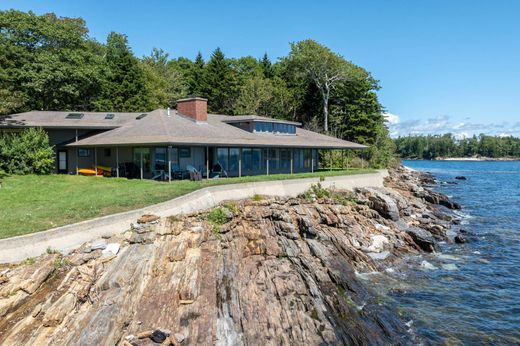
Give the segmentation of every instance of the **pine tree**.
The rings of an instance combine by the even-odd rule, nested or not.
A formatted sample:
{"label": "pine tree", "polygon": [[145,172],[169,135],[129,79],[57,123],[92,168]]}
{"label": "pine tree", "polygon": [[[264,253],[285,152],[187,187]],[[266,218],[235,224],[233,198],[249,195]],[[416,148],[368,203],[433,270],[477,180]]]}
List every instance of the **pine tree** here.
{"label": "pine tree", "polygon": [[148,110],[150,101],[145,82],[144,71],[140,68],[138,59],[134,57],[133,53],[129,47],[126,35],[111,32],[108,36],[107,40],[105,60],[106,78],[102,85],[102,95],[95,103],[97,109],[105,111],[144,111]]}
{"label": "pine tree", "polygon": [[220,48],[217,48],[213,53],[204,70],[204,77],[203,96],[208,98],[208,107],[210,111],[223,114],[233,114],[233,102],[238,93],[238,88],[235,74]]}
{"label": "pine tree", "polygon": [[265,78],[272,78],[273,76],[273,71],[272,64],[268,57],[267,53],[266,52],[260,61],[260,64],[262,68],[263,73]]}

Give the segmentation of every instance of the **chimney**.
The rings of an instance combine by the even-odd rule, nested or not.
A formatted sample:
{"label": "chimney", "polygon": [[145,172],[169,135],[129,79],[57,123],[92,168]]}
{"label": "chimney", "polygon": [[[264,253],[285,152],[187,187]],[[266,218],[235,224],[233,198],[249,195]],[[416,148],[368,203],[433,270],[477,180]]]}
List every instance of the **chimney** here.
{"label": "chimney", "polygon": [[207,99],[195,97],[196,98],[190,98],[182,99],[177,101],[177,112],[183,115],[191,118],[197,122],[207,122]]}

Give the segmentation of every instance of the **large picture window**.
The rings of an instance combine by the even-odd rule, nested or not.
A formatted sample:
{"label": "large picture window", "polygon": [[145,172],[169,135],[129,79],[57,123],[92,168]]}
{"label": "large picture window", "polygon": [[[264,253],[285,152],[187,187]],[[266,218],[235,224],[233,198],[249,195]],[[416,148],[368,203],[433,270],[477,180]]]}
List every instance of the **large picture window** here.
{"label": "large picture window", "polygon": [[81,157],[89,157],[90,155],[90,149],[84,148],[79,148],[78,151],[78,156]]}

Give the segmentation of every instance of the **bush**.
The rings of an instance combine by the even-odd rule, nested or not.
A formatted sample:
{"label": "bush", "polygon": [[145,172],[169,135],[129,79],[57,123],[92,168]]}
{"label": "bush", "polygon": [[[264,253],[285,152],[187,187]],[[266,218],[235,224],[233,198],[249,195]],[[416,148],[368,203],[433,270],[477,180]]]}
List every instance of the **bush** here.
{"label": "bush", "polygon": [[42,128],[31,128],[17,132],[0,132],[0,172],[4,172],[7,174],[17,174],[21,175],[30,174],[48,174],[52,172],[54,168],[54,152],[52,147],[49,143],[49,139],[47,134]]}

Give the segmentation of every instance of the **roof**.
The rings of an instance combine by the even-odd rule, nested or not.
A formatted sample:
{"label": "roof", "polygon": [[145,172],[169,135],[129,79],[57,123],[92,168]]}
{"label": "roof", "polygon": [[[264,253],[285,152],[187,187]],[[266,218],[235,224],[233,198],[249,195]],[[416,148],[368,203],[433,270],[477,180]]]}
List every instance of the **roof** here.
{"label": "roof", "polygon": [[[105,119],[107,113],[95,112],[83,112],[83,119],[65,119],[66,115],[71,112],[48,112],[38,111],[16,114],[9,117],[11,124],[6,127],[34,127],[38,126],[46,128],[81,128],[104,129],[108,130],[66,145],[74,147],[105,146],[158,145],[217,145],[222,146],[279,147],[338,149],[362,149],[367,147],[362,145],[296,127],[296,134],[255,133],[244,130],[229,124],[233,122],[254,121],[264,121],[293,124],[299,127],[298,123],[253,115],[235,116],[208,114],[207,122],[198,122],[171,109],[169,117],[166,109],[158,109],[147,113],[145,117],[139,120],[135,118],[144,113],[110,113],[115,115],[113,119]],[[0,123],[0,128],[5,126]]]}
{"label": "roof", "polygon": [[[104,112],[75,112],[53,111],[31,111],[29,112],[14,114],[5,117],[4,121],[0,121],[0,127],[20,128],[27,127],[62,128],[89,129],[114,129],[132,121],[141,113]],[[70,114],[83,114],[82,119],[71,119],[65,118]],[[111,119],[106,119],[108,113],[115,116]]]}

